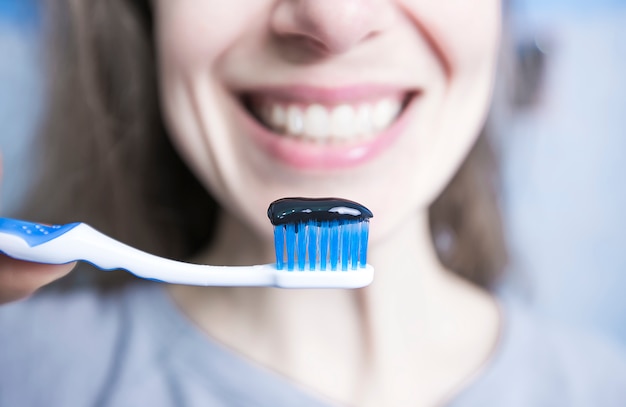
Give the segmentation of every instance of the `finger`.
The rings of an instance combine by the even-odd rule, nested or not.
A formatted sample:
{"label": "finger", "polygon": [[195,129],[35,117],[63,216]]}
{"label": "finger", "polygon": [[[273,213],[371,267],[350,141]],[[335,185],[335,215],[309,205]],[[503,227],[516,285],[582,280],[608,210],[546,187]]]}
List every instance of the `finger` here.
{"label": "finger", "polygon": [[0,304],[17,300],[27,297],[40,288],[67,275],[73,268],[76,263],[72,263],[60,265],[54,265],[34,263],[21,261],[0,255]]}

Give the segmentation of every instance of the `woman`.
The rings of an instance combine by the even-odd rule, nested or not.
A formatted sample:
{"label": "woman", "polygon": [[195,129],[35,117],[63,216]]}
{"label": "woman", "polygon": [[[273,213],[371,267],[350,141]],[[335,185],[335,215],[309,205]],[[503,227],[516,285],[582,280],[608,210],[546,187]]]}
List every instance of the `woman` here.
{"label": "woman", "polygon": [[[499,46],[501,13],[498,0],[469,3],[371,0],[155,1],[121,1],[52,3],[50,10],[59,26],[56,49],[64,57],[52,73],[50,111],[43,129],[48,170],[22,215],[57,222],[79,218],[146,250],[208,264],[253,264],[272,261],[271,233],[264,216],[268,203],[283,196],[337,196],[365,203],[374,213],[369,258],[377,270],[374,284],[364,290],[319,291],[114,284],[117,288],[99,294],[89,287],[69,293],[48,292],[1,308],[0,404],[37,405],[441,405],[612,405],[626,398],[619,374],[626,372],[616,353],[579,342],[575,352],[558,334],[543,329],[518,310],[500,305],[488,291],[503,263],[497,214],[479,137],[488,111]],[[33,265],[2,259],[2,299],[14,300],[67,273],[70,268]]]}

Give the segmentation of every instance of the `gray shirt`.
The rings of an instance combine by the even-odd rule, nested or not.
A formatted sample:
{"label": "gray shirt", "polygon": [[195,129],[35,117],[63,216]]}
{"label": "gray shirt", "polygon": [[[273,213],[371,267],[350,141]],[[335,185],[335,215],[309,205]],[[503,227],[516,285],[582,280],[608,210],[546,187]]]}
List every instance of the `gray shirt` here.
{"label": "gray shirt", "polygon": [[[161,285],[141,282],[105,295],[88,290],[69,293],[44,293],[27,300],[0,307],[0,407],[172,406],[254,406],[263,407],[298,406],[331,406],[332,402],[276,373],[250,361],[206,336],[184,317],[174,305]],[[533,319],[521,308],[506,304],[504,329],[497,350],[477,377],[450,402],[449,406],[626,406],[626,358],[617,349],[593,338],[549,327]]]}

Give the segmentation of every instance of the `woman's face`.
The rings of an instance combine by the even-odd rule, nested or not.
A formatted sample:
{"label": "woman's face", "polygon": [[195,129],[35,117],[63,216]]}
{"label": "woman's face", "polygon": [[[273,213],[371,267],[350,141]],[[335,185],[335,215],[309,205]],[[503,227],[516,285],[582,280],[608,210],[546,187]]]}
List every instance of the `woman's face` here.
{"label": "woman's face", "polygon": [[226,210],[238,213],[255,230],[270,232],[265,214],[269,202],[285,196],[341,197],[357,201],[369,207],[375,215],[372,239],[380,238],[408,217],[431,204],[456,171],[481,129],[488,108],[499,40],[500,20],[500,0],[456,1],[452,0],[155,0],[160,77],[164,114],[174,142],[188,164]]}

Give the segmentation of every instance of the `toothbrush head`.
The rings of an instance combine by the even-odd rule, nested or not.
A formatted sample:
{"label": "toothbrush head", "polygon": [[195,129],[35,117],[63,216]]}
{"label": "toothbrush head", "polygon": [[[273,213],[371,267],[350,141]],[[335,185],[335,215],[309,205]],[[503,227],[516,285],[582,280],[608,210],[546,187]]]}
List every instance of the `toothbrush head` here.
{"label": "toothbrush head", "polygon": [[273,202],[268,209],[268,216],[274,227],[274,235],[276,255],[276,266],[277,270],[298,271],[341,271],[356,270],[367,267],[367,249],[369,233],[369,219],[373,216],[370,210],[362,205],[352,201],[334,198],[284,198]]}

